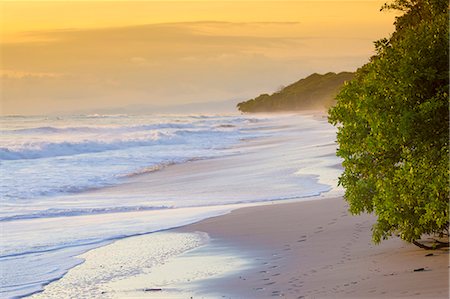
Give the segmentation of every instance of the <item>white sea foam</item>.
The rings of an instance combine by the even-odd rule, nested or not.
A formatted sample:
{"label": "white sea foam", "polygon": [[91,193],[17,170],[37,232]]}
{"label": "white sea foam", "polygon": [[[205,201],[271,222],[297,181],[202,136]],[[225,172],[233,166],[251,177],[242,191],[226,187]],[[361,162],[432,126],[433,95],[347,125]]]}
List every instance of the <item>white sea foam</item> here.
{"label": "white sea foam", "polygon": [[78,116],[62,118],[2,118],[1,123],[2,132],[0,136],[0,162],[3,170],[0,174],[0,197],[9,201],[23,200],[68,193],[74,193],[89,189],[108,186],[119,183],[121,178],[153,168],[157,169],[169,164],[180,163],[196,158],[213,157],[223,155],[219,150],[236,144],[240,139],[255,137],[256,132],[245,131],[247,117],[235,116],[226,117],[222,116],[211,117],[173,116],[127,117],[123,115],[112,118],[105,116],[100,118],[82,117]]}
{"label": "white sea foam", "polygon": [[[152,297],[161,298],[188,298],[195,294],[193,290],[188,288],[178,289],[177,287],[184,283],[192,284],[198,281],[225,274],[244,266],[246,262],[242,257],[212,253],[221,249],[209,243],[209,237],[204,233],[184,233],[164,232],[132,237],[125,240],[120,240],[104,247],[92,250],[80,256],[85,262],[69,271],[62,279],[47,286],[44,291],[33,296],[30,298],[69,298],[75,294],[79,298],[113,298],[140,297],[150,293]],[[209,248],[207,254],[195,254],[192,250],[201,246]],[[161,291],[148,292],[152,289],[161,289]]]}
{"label": "white sea foam", "polygon": [[[119,241],[105,247],[99,248],[83,254],[78,257],[87,261],[73,269],[59,281],[46,287],[44,292],[32,296],[32,298],[71,298],[76,294],[77,298],[110,298],[115,297],[108,284],[117,282],[132,276],[142,275],[167,262],[172,258],[194,248],[198,247],[208,242],[207,235],[203,233],[194,234],[182,233],[154,233],[156,234],[132,237],[127,242]],[[177,276],[174,272],[173,277]]]}
{"label": "white sea foam", "polygon": [[[165,145],[182,144],[232,137],[229,131],[208,128],[204,129],[193,128],[190,130],[179,130],[147,129],[141,126],[139,130],[124,130],[127,134],[118,135],[120,130],[114,129],[108,129],[106,135],[83,135],[74,137],[69,141],[56,137],[49,136],[48,131],[42,132],[43,133],[38,140],[10,145],[7,147],[0,147],[0,160],[10,160],[33,159],[52,157],[77,155],[127,149],[137,147],[145,147],[157,145]],[[60,134],[64,134],[64,130],[57,132]],[[63,139],[68,136],[63,135]]]}
{"label": "white sea foam", "polygon": [[[41,291],[45,285],[61,277],[71,268],[84,261],[77,256],[91,249],[109,244],[113,241],[126,237],[144,234],[184,225],[229,212],[234,206],[208,207],[130,212],[54,218],[39,218],[4,222],[0,224],[2,229],[5,233],[2,237],[2,250],[0,254],[0,298],[13,298],[31,294]],[[159,255],[165,255],[162,251]]]}

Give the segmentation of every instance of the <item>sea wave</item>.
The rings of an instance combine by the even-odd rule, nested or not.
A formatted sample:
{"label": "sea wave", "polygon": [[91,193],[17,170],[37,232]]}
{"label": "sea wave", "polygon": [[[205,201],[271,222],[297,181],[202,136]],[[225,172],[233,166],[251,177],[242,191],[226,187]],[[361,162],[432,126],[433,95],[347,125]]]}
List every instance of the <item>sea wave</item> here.
{"label": "sea wave", "polygon": [[0,130],[1,134],[50,134],[85,133],[115,133],[120,132],[124,133],[131,132],[135,132],[151,130],[166,129],[178,129],[193,128],[193,124],[171,123],[161,123],[157,124],[136,125],[132,126],[85,126],[65,127],[45,126],[39,127],[18,129],[12,130]]}
{"label": "sea wave", "polygon": [[202,141],[198,139],[201,138],[206,141],[210,140],[219,136],[223,136],[231,134],[218,130],[179,130],[171,132],[150,131],[136,136],[123,136],[110,140],[97,140],[94,135],[91,140],[71,141],[54,142],[48,141],[27,142],[14,147],[0,147],[0,160],[11,160],[34,159],[63,156],[69,156],[81,154],[101,152],[157,145],[161,145],[182,144],[188,142]]}
{"label": "sea wave", "polygon": [[0,222],[41,218],[71,217],[76,216],[103,214],[144,211],[159,210],[173,209],[175,207],[169,206],[120,206],[118,207],[94,208],[63,209],[49,209],[35,212],[27,214],[23,214],[1,217],[0,218]]}

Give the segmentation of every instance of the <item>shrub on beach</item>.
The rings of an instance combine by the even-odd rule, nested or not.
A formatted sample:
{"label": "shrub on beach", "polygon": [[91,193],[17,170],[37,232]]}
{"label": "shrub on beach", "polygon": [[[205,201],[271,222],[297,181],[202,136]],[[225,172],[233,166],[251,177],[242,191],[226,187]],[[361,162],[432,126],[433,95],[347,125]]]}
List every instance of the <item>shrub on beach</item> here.
{"label": "shrub on beach", "polygon": [[344,171],[339,182],[345,189],[345,197],[352,213],[373,212],[377,215],[377,221],[373,228],[373,238],[376,243],[397,233],[402,239],[420,245],[415,241],[425,234],[448,234],[449,220],[449,55],[448,2],[443,0],[396,0],[382,9],[398,9],[404,13],[395,20],[396,29],[390,38],[375,42],[376,54],[369,62],[358,70],[354,79],[343,87],[337,97],[337,105],[329,110],[329,121],[338,127],[337,140],[339,146],[337,154],[343,158]]}

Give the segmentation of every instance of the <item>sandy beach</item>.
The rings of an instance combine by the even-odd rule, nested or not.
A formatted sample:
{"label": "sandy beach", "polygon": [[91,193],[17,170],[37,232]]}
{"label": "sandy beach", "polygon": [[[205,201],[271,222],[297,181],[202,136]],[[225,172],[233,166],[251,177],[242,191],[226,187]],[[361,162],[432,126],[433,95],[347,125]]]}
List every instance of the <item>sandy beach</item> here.
{"label": "sandy beach", "polygon": [[256,266],[241,273],[220,279],[208,281],[205,285],[205,293],[217,294],[217,298],[271,298],[279,296],[285,298],[403,298],[411,297],[424,298],[448,298],[449,293],[448,258],[448,250],[426,251],[395,238],[383,242],[379,245],[374,245],[371,241],[371,227],[375,219],[369,215],[353,216],[349,215],[345,201],[341,198],[332,198],[295,203],[277,204],[239,209],[227,215],[209,219],[177,230],[187,232],[199,231],[207,232],[215,242],[223,242],[230,246],[252,253]]}
{"label": "sandy beach", "polygon": [[[269,204],[237,209],[230,213],[171,230],[122,239],[106,246],[89,251],[81,256],[85,262],[69,271],[63,278],[47,286],[44,292],[36,294],[31,298],[71,298],[74,294],[88,298],[137,298],[168,299],[201,298],[205,299],[226,298],[234,299],[291,298],[449,298],[449,249],[426,251],[394,237],[375,246],[371,241],[371,228],[375,218],[367,215],[355,216],[349,215],[346,204],[342,197],[334,198],[316,198],[309,201]],[[185,251],[176,252],[181,243]]]}
{"label": "sandy beach", "polygon": [[[339,188],[324,188],[336,185],[340,167],[334,153],[334,143],[326,142],[327,136],[309,143],[316,135],[300,138],[299,130],[310,131],[310,126],[288,123],[278,127],[267,127],[266,131],[277,129],[272,137],[249,140],[232,150],[232,154],[220,158],[191,161],[129,178],[128,183],[83,194],[83,197],[120,199],[124,202],[130,198],[146,200],[164,198],[181,203],[199,203],[214,200],[219,204],[208,206],[191,206],[169,209],[113,213],[100,216],[80,216],[67,218],[67,222],[74,226],[93,222],[99,230],[102,226],[120,228],[146,225],[142,233],[115,241],[77,256],[77,261],[85,261],[71,269],[60,279],[45,286],[43,292],[34,294],[32,298],[70,298],[75,294],[80,298],[218,298],[249,299],[281,297],[288,298],[449,298],[449,249],[426,251],[394,237],[375,246],[371,240],[371,229],[376,217],[369,215],[352,216]],[[293,194],[304,190],[304,197],[270,201],[271,196],[279,198],[290,190]],[[268,198],[259,202],[247,201],[251,197]],[[316,174],[317,179],[308,179],[308,175]]]}

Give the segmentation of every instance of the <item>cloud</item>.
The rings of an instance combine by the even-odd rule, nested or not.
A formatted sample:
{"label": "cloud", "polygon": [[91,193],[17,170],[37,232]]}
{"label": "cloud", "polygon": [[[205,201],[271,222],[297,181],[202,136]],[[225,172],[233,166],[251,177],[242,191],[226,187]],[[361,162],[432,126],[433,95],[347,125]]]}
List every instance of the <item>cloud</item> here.
{"label": "cloud", "polygon": [[1,70],[0,68],[0,78],[3,79],[17,79],[38,78],[56,78],[61,77],[64,75],[60,73],[42,72],[31,72],[16,70]]}
{"label": "cloud", "polygon": [[372,48],[373,37],[357,38],[354,32],[346,36],[334,37],[331,31],[313,31],[301,22],[225,22],[204,21],[196,22],[170,23],[85,30],[57,30],[28,33],[34,41],[2,44],[2,93],[3,109],[11,113],[20,113],[21,106],[34,107],[37,113],[80,107],[116,106],[134,104],[168,104],[220,100],[239,97],[253,97],[259,93],[272,91],[282,84],[287,84],[313,72],[351,70],[364,63]]}

